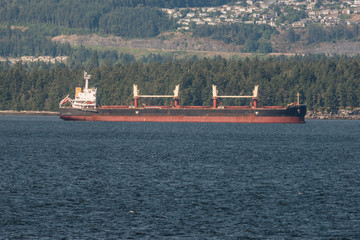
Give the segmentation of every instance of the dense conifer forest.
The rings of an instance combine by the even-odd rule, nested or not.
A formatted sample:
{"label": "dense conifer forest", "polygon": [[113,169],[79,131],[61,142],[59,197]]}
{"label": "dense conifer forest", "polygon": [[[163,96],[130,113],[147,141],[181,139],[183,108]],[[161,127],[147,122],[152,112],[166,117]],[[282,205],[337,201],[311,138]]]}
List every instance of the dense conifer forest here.
{"label": "dense conifer forest", "polygon": [[133,8],[127,7],[108,8],[102,7],[97,4],[84,5],[84,3],[76,5],[76,2],[68,5],[58,6],[49,5],[56,1],[47,1],[49,4],[31,6],[29,8],[23,7],[16,7],[13,9],[0,8],[0,24],[5,25],[18,25],[23,26],[44,25],[48,29],[40,29],[41,34],[47,33],[51,36],[67,33],[87,33],[110,34],[118,36],[131,38],[138,37],[144,38],[157,36],[159,33],[175,28],[174,22],[167,14],[156,8],[146,7],[137,7]]}
{"label": "dense conifer forest", "polygon": [[[134,61],[127,64],[105,64],[89,69],[81,67],[69,67],[63,64],[49,65],[40,63],[29,65],[16,64],[11,66],[5,63],[0,64],[0,109],[25,110],[58,110],[58,102],[68,94],[73,95],[75,86],[83,85],[83,71],[86,70],[93,76],[90,85],[98,88],[98,104],[102,105],[115,104],[132,104],[132,84],[137,83],[142,94],[171,94],[176,84],[180,84],[180,101],[182,105],[211,105],[211,85],[216,84],[220,93],[228,95],[250,94],[255,84],[259,84],[260,105],[283,105],[296,101],[297,91],[301,94],[300,101],[308,104],[308,109],[329,110],[336,108],[347,108],[360,107],[360,58],[337,57],[327,58],[323,56],[307,56],[287,58],[281,57],[261,59],[256,58],[250,59],[238,60],[216,57],[212,59],[174,60],[170,61],[142,63]],[[246,100],[225,100],[221,101],[224,105],[249,104]],[[171,104],[165,100],[142,100],[146,104]]]}
{"label": "dense conifer forest", "polygon": [[111,8],[126,7],[130,7],[145,6],[163,8],[179,8],[192,7],[215,6],[219,6],[230,3],[235,2],[239,2],[234,0],[50,0],[4,0],[0,3],[0,7],[12,7],[20,5],[24,7],[41,6],[46,6],[59,7],[68,6],[74,4],[83,7],[88,7],[94,5],[97,7]]}
{"label": "dense conifer forest", "polygon": [[68,56],[74,51],[69,44],[59,44],[54,42],[47,38],[42,34],[36,31],[23,31],[19,29],[11,29],[10,26],[5,26],[7,27],[0,28],[0,56],[8,57],[35,56],[43,55],[56,56]]}
{"label": "dense conifer forest", "polygon": [[[0,4],[0,57],[43,56],[69,56],[67,63],[54,65],[42,63],[20,64],[0,63],[0,109],[19,110],[58,110],[58,103],[65,95],[74,93],[74,87],[83,84],[82,74],[85,69],[93,76],[90,85],[98,87],[98,101],[99,105],[116,104],[132,104],[132,84],[137,83],[143,94],[171,94],[176,84],[180,84],[181,105],[211,105],[211,85],[216,84],[223,95],[250,94],[255,84],[260,84],[260,105],[283,105],[295,101],[297,92],[301,93],[301,102],[308,103],[308,109],[325,110],[360,107],[360,57],[326,57],[322,55],[311,55],[303,57],[276,57],[236,59],[213,58],[176,60],[171,56],[165,57],[154,53],[136,60],[134,55],[120,53],[113,49],[91,49],[84,46],[72,46],[51,41],[51,37],[63,34],[87,34],[91,33],[120,36],[126,38],[144,38],[155,37],[164,32],[173,30],[177,27],[175,21],[158,8],[215,6],[233,2],[229,0],[125,0],[70,0],[2,0]],[[264,25],[229,24],[218,26],[190,26],[195,37],[205,37],[244,46],[241,51],[267,53],[273,51],[271,39],[281,33],[274,28]],[[360,29],[358,25],[348,26],[339,25],[327,28],[313,24],[300,33],[291,28],[286,30],[284,36],[287,43],[303,42],[307,44],[313,44],[326,41],[351,40],[358,38]],[[228,100],[221,100],[226,105],[250,104],[245,100]],[[171,104],[166,100],[141,100],[146,104]]]}
{"label": "dense conifer forest", "polygon": [[268,25],[236,24],[229,24],[227,25],[221,25],[215,26],[203,25],[197,26],[194,30],[194,35],[200,37],[210,37],[214,39],[223,41],[226,43],[233,43],[237,45],[245,45],[243,51],[246,52],[255,52],[268,53],[272,52],[272,48],[271,44],[269,40],[273,34],[277,34],[277,30],[275,28]]}
{"label": "dense conifer forest", "polygon": [[129,38],[140,37],[144,38],[157,36],[160,33],[171,29],[175,29],[176,24],[167,14],[160,10],[161,8],[217,6],[231,2],[231,0],[145,0],[129,0],[125,1],[121,0],[66,0],[60,1],[38,0],[2,0],[0,3],[0,25],[19,25],[44,24],[50,28],[54,34],[59,31],[63,32],[65,27],[70,32],[78,32],[108,34]]}

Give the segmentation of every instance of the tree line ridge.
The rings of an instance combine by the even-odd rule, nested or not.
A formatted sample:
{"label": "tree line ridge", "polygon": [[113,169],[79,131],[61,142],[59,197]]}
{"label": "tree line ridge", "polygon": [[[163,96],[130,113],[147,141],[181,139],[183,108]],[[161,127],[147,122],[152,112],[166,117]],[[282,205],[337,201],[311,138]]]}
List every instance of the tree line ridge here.
{"label": "tree line ridge", "polygon": [[[254,85],[259,85],[259,106],[274,105],[284,105],[296,101],[296,94],[300,92],[300,102],[307,104],[309,110],[330,110],[340,108],[355,108],[360,106],[360,58],[337,57],[329,58],[322,56],[297,56],[292,58],[274,57],[263,59],[256,58],[240,60],[217,57],[210,59],[177,60],[165,62],[158,62],[142,63],[137,61],[127,64],[105,65],[89,68],[88,72],[93,76],[90,85],[98,88],[98,105],[130,105],[132,100],[132,84],[137,84],[147,94],[172,92],[174,86],[180,83],[180,105],[211,105],[211,85],[215,84],[222,93],[229,95],[244,95],[250,91]],[[27,65],[20,64],[12,65],[0,63],[0,109],[7,110],[37,110],[56,111],[60,100],[65,96],[73,93],[76,86],[83,84],[82,75],[83,67],[70,68],[64,64],[58,64],[54,65],[42,63]],[[245,105],[249,104],[245,99],[235,100],[223,99],[223,105]],[[158,99],[146,104],[169,104],[166,100]]]}

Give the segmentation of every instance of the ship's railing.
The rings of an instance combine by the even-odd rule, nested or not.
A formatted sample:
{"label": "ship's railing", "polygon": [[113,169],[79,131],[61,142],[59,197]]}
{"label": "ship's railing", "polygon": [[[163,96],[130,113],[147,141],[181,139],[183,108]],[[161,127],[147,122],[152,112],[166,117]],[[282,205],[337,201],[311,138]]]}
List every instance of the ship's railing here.
{"label": "ship's railing", "polygon": [[203,108],[207,109],[205,108],[211,108],[211,106],[181,106],[181,108],[186,109],[205,109]]}
{"label": "ship's railing", "polygon": [[115,109],[113,108],[124,109],[129,108],[129,106],[125,105],[115,105],[117,106],[113,105],[108,105],[106,106],[100,106],[97,108],[102,109]]}
{"label": "ship's railing", "polygon": [[287,107],[281,106],[264,106],[261,108],[270,109],[284,109]]}
{"label": "ship's railing", "polygon": [[228,109],[250,109],[253,107],[249,106],[223,106],[223,108]]}

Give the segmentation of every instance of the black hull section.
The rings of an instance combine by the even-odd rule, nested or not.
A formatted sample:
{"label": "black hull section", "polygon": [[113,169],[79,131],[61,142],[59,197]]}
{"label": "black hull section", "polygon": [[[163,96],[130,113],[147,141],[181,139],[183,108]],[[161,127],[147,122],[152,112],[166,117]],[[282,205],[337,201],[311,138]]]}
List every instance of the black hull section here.
{"label": "black hull section", "polygon": [[264,122],[303,123],[306,112],[306,105],[293,105],[286,108],[277,108],[273,107],[261,108],[218,108],[214,109],[209,107],[198,107],[188,108],[184,107],[178,108],[154,107],[137,108],[119,107],[109,107],[99,108],[95,110],[87,110],[68,108],[60,108],[60,117],[65,120],[99,121],[141,121],[164,122]]}

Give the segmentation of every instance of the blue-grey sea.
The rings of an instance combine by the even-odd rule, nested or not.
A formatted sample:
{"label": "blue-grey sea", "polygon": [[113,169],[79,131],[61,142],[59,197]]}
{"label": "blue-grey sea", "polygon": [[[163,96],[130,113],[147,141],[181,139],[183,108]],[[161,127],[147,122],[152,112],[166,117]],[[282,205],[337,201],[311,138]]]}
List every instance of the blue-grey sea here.
{"label": "blue-grey sea", "polygon": [[0,239],[360,239],[360,121],[320,120],[308,120],[306,124],[149,123],[93,122],[65,122],[56,117],[34,116],[0,116]]}

